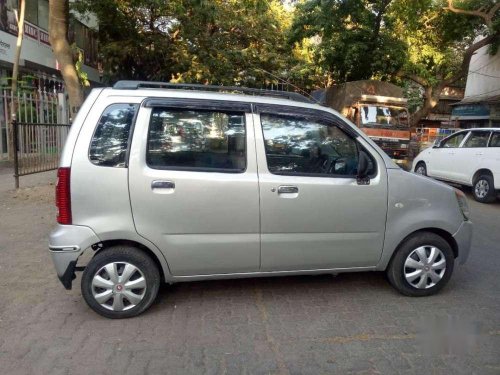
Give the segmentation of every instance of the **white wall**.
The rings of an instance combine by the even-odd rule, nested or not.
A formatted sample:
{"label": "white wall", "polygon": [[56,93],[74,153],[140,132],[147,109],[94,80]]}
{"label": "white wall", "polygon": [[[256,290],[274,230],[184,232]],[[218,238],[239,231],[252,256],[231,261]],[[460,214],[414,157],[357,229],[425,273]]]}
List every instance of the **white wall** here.
{"label": "white wall", "polygon": [[500,95],[500,52],[493,56],[490,56],[488,52],[488,46],[485,46],[477,51],[472,57],[467,78],[464,100],[470,97],[479,98],[483,97],[485,98]]}

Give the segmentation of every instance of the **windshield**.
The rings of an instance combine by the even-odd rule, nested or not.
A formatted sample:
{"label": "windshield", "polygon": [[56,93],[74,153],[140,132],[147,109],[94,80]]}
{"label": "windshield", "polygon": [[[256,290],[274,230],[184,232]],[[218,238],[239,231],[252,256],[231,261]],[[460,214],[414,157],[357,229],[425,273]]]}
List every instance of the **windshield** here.
{"label": "windshield", "polygon": [[365,126],[376,126],[406,128],[408,127],[408,113],[406,108],[378,105],[361,105],[361,124]]}

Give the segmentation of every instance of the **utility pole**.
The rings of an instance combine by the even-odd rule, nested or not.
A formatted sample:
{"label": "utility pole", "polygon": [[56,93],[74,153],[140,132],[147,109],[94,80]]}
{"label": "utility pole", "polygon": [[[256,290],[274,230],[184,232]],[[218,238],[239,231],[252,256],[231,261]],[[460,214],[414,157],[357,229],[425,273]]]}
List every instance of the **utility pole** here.
{"label": "utility pole", "polygon": [[[26,0],[19,0],[19,11],[17,14],[16,12],[17,18],[18,33],[16,47],[16,53],[13,67],[13,71],[11,91],[11,109],[9,125],[9,159],[14,161],[17,164],[17,157],[14,155],[17,154],[17,146],[16,142],[17,138],[14,134],[14,127],[13,122],[17,121],[16,115],[17,111],[17,94],[18,82],[19,64],[22,46],[24,31],[24,24]],[[19,178],[16,171],[15,184],[16,189],[19,188]],[[17,171],[17,165],[14,167]]]}

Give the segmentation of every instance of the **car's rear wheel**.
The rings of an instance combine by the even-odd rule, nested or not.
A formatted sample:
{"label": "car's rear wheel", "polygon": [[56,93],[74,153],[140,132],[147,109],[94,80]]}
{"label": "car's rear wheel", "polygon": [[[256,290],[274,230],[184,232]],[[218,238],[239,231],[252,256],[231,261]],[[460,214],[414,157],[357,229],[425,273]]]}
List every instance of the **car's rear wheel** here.
{"label": "car's rear wheel", "polygon": [[424,162],[418,162],[414,170],[416,174],[418,174],[422,175],[427,176],[427,172],[426,165]]}
{"label": "car's rear wheel", "polygon": [[436,293],[444,287],[449,280],[453,271],[454,261],[454,256],[453,251],[447,241],[437,234],[429,232],[419,232],[408,238],[398,249],[390,263],[387,271],[387,275],[390,282],[400,293],[409,296],[428,296]]}
{"label": "car's rear wheel", "polygon": [[155,263],[146,253],[139,249],[125,246],[117,246],[103,250],[94,256],[85,269],[82,278],[81,285],[82,295],[89,306],[99,314],[108,318],[128,318],[141,314],[152,304],[157,295],[160,283],[160,276],[158,268]]}
{"label": "car's rear wheel", "polygon": [[492,176],[488,175],[480,175],[475,181],[473,187],[473,195],[476,201],[483,203],[488,203],[494,201],[496,197],[496,193],[494,187],[494,181]]}

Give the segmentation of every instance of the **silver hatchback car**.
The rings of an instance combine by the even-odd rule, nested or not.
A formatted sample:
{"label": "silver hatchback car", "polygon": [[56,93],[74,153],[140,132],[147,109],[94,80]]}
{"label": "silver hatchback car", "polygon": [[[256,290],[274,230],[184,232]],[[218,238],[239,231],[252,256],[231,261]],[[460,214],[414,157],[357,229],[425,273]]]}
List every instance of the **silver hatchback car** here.
{"label": "silver hatchback car", "polygon": [[[140,314],[153,303],[161,282],[171,283],[207,279],[371,271],[386,271],[390,282],[398,291],[409,296],[426,296],[438,292],[451,277],[455,260],[464,264],[469,254],[472,230],[466,198],[460,191],[425,177],[403,171],[388,158],[379,147],[347,120],[331,109],[313,104],[303,96],[293,93],[234,88],[127,81],[120,81],[112,88],[93,90],[78,113],[67,140],[60,163],[56,193],[59,223],[50,236],[49,248],[58,276],[65,288],[70,289],[76,272],[83,270],[81,285],[83,297],[93,310],[107,318],[125,318]],[[86,267],[76,264],[84,252],[94,253]]]}

